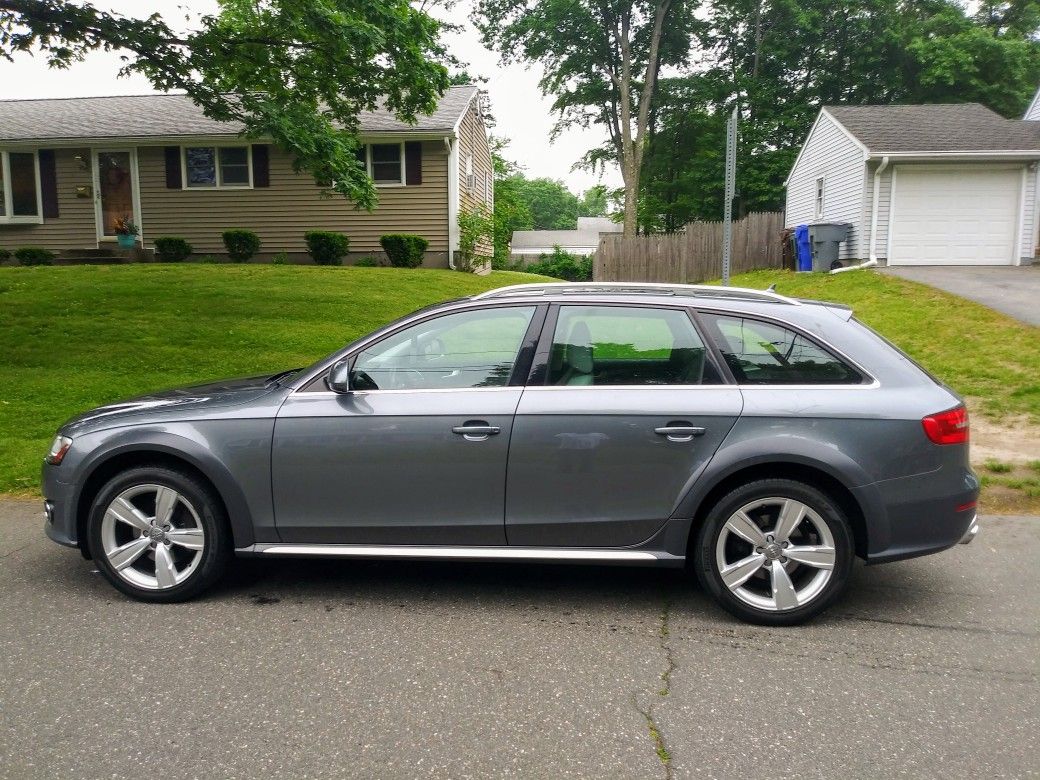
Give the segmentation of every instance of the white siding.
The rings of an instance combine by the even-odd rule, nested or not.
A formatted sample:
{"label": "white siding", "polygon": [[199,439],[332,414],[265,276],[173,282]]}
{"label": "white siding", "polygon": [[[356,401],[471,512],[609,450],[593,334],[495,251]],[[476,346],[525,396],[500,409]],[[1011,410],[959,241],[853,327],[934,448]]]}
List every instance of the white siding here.
{"label": "white siding", "polygon": [[[893,168],[891,164],[881,173],[878,203],[879,205],[876,237],[874,249],[878,259],[884,260],[887,256],[887,252],[891,195],[892,172]],[[868,168],[865,209],[864,232],[862,248],[864,259],[869,258],[870,250],[870,229],[872,217],[873,199],[874,173],[881,163],[873,161]]]}
{"label": "white siding", "polygon": [[1027,167],[1026,174],[1024,197],[1022,207],[1022,237],[1020,257],[1025,264],[1031,263],[1035,254],[1036,238],[1035,232],[1036,226],[1036,213],[1037,179],[1040,171],[1030,171]]}
{"label": "white siding", "polygon": [[1038,89],[1033,98],[1023,117],[1024,120],[1040,120],[1040,89]]}
{"label": "white siding", "polygon": [[[785,226],[791,227],[816,221],[847,222],[853,225],[849,240],[841,246],[841,258],[858,258],[865,255],[863,226],[865,166],[863,149],[846,134],[828,115],[822,114],[812,130],[792,171],[787,187]],[[823,218],[817,219],[815,208],[816,182],[821,176],[824,180]]]}

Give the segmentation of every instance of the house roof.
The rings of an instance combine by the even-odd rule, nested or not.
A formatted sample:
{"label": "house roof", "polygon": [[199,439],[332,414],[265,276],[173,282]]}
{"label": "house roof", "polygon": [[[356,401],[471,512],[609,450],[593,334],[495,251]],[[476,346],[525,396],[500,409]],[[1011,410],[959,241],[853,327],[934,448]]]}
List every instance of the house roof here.
{"label": "house roof", "polygon": [[[0,100],[0,141],[70,140],[83,139],[239,135],[243,128],[241,123],[211,120],[185,94],[151,94],[146,95],[24,100]],[[442,98],[433,114],[418,117],[415,125],[402,122],[389,111],[362,112],[360,116],[361,133],[394,132],[429,132],[452,131],[467,109],[479,88],[467,85],[451,87]]]}
{"label": "house roof", "polygon": [[829,106],[824,109],[857,139],[873,153],[892,152],[957,152],[1024,151],[1040,150],[1040,122],[1007,119],[978,103],[946,104],[870,106]]}
{"label": "house roof", "polygon": [[558,245],[563,249],[597,249],[602,233],[622,232],[623,227],[608,218],[579,218],[577,230],[519,230],[512,233],[511,252],[533,252],[537,250],[551,252],[554,246]]}

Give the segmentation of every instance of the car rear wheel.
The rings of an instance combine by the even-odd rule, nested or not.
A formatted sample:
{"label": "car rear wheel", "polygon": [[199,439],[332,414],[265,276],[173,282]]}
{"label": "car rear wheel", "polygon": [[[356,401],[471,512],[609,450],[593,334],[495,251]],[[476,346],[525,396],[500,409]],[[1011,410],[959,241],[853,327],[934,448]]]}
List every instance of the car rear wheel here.
{"label": "car rear wheel", "polygon": [[102,488],[92,505],[88,529],[88,544],[99,569],[118,590],[141,601],[172,602],[190,599],[214,583],[224,571],[231,553],[232,542],[222,504],[209,486],[194,476],[164,467],[140,467],[118,474]]}
{"label": "car rear wheel", "polygon": [[806,621],[827,608],[845,590],[853,558],[852,534],[844,513],[823,492],[803,483],[785,479],[764,479],[741,486],[725,496],[713,507],[699,532],[693,553],[698,579],[728,612],[744,620],[767,625],[793,625]]}

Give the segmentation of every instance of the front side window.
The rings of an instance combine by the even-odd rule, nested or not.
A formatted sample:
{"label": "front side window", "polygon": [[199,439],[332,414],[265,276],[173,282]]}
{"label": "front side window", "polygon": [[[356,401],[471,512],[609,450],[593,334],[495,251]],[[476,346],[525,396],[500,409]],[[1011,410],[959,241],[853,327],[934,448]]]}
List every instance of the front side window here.
{"label": "front side window", "polygon": [[37,168],[37,157],[35,152],[12,152],[0,152],[0,221],[9,222],[38,222],[40,217],[39,194],[39,186]]}
{"label": "front side window", "polygon": [[534,305],[462,312],[441,316],[404,329],[367,348],[357,356],[351,376],[352,386],[358,390],[428,390],[502,387],[508,384],[523,340],[535,311]]}
{"label": "front side window", "polygon": [[559,311],[550,357],[547,384],[559,386],[682,385],[718,384],[722,379],[708,358],[704,344],[685,311],[642,307],[588,306],[562,306]]}
{"label": "front side window", "polygon": [[703,318],[716,329],[720,348],[726,361],[740,384],[787,385],[860,384],[863,376],[823,348],[797,332],[772,323],[751,319],[705,313]]}
{"label": "front side window", "polygon": [[370,157],[371,161],[370,172],[373,181],[377,184],[403,184],[403,157],[401,144],[371,144],[370,149]]}
{"label": "front side window", "polygon": [[250,186],[250,161],[249,148],[245,146],[235,147],[185,147],[184,152],[186,186],[190,188],[244,187]]}

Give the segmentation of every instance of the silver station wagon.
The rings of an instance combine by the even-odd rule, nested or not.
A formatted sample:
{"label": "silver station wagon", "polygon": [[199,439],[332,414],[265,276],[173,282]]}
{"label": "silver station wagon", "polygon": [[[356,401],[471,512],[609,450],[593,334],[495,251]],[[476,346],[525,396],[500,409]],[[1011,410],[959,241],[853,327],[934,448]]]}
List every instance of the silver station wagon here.
{"label": "silver station wagon", "polygon": [[436,305],[399,320],[305,369],[163,392],[89,411],[60,428],[43,470],[47,535],[62,544],[79,548],[122,593],[150,602],[187,600],[215,583],[234,555],[369,557],[689,566],[724,609],[745,620],[776,625],[800,623],[833,603],[847,583],[855,555],[872,564],[938,552],[975,536],[978,481],[968,463],[968,418],[960,398],[839,305],[787,298],[773,292],[711,286],[582,283],[521,285]]}

